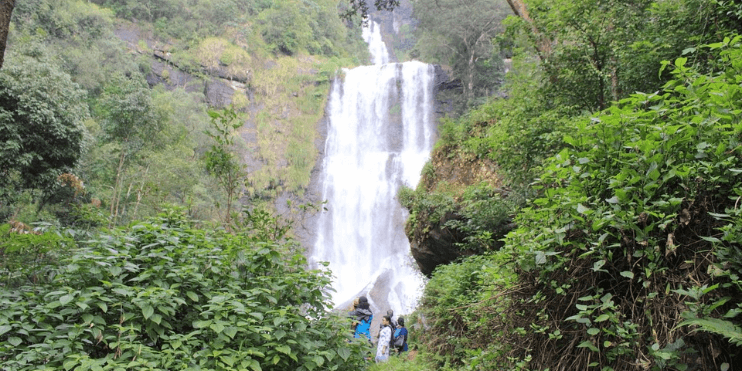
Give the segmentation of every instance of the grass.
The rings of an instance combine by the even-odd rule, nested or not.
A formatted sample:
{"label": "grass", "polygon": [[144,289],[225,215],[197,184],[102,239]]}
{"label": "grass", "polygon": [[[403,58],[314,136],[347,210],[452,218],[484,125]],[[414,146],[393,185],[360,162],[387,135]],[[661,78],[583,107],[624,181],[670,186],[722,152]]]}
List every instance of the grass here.
{"label": "grass", "polygon": [[251,84],[256,94],[255,103],[261,110],[254,118],[258,141],[257,152],[253,154],[266,165],[250,175],[251,193],[272,196],[283,191],[302,193],[309,183],[311,171],[318,156],[315,142],[317,133],[316,126],[323,116],[331,81],[328,74],[343,65],[352,65],[353,61],[349,59],[327,58],[303,55],[296,57],[281,57],[268,61],[269,68],[256,69]]}
{"label": "grass", "polygon": [[399,356],[392,356],[387,362],[378,364],[371,364],[367,371],[429,371],[438,369],[434,361],[430,360],[424,353],[413,350],[413,351],[406,352]]}

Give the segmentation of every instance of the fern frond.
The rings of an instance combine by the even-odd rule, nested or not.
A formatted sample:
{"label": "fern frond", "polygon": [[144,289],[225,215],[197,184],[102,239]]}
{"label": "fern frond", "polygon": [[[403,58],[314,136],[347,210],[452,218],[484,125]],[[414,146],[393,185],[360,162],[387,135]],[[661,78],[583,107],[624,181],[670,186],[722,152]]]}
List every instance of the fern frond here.
{"label": "fern frond", "polygon": [[728,339],[733,345],[742,346],[742,328],[735,325],[732,322],[714,318],[695,318],[693,319],[689,319],[679,324],[679,326],[698,326],[699,328],[692,331],[696,331],[700,330],[721,335]]}

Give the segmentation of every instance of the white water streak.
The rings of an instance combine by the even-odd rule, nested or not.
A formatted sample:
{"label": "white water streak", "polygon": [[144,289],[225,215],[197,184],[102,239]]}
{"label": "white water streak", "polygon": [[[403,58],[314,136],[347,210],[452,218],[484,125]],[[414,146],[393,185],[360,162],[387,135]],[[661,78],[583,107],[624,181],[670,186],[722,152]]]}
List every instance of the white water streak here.
{"label": "white water streak", "polygon": [[313,261],[328,261],[335,277],[333,301],[338,304],[348,301],[360,293],[369,293],[378,282],[386,286],[379,288],[388,293],[387,302],[396,313],[408,313],[416,306],[423,279],[410,255],[409,241],[404,233],[405,212],[395,197],[402,183],[414,188],[419,180],[422,167],[428,159],[434,141],[433,104],[433,66],[418,62],[408,62],[400,64],[384,64],[389,58],[380,36],[378,23],[372,22],[369,30],[364,29],[364,38],[368,41],[376,65],[344,70],[344,80],[336,79],[333,83],[328,109],[329,121],[322,178],[323,183],[323,199],[328,201],[328,210],[320,216],[318,233],[312,257]]}

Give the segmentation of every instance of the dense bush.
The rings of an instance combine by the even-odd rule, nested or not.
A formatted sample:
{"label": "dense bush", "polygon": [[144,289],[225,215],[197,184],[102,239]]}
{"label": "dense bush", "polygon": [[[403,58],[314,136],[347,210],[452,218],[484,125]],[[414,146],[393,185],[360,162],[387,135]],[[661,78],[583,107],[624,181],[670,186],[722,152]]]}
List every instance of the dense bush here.
{"label": "dense bush", "polygon": [[[542,369],[586,369],[596,366],[604,370],[655,369],[671,368],[681,370],[717,364],[726,369],[740,363],[740,312],[742,284],[739,277],[740,235],[739,200],[742,196],[740,139],[742,110],[742,36],[704,47],[718,73],[704,73],[686,64],[688,59],[682,57],[664,65],[673,77],[657,94],[637,93],[591,118],[573,120],[565,130],[564,148],[545,161],[535,186],[541,194],[515,219],[519,227],[507,236],[503,250],[481,258],[471,258],[456,268],[439,269],[429,283],[424,301],[431,304],[425,311],[433,324],[427,344],[439,346],[440,361],[475,369],[517,368]],[[457,336],[445,335],[454,328]],[[459,294],[465,285],[470,292]]]}
{"label": "dense bush", "polygon": [[[0,76],[0,208],[18,192],[27,189],[44,191],[47,197],[55,186],[59,175],[73,168],[83,153],[85,129],[83,123],[90,115],[84,102],[85,92],[63,71],[41,51],[39,45],[31,45],[20,53],[10,53]],[[5,218],[4,212],[0,209],[0,218]]]}
{"label": "dense bush", "polygon": [[191,369],[216,370],[246,369],[253,370],[358,370],[362,367],[366,344],[348,339],[347,322],[328,313],[329,297],[324,293],[330,281],[329,272],[305,269],[306,259],[300,254],[282,255],[278,244],[268,241],[258,241],[245,234],[230,235],[221,231],[197,229],[176,211],[89,240],[55,264],[49,262],[47,279],[15,286],[0,285],[0,359],[5,370],[72,369],[128,369],[141,368],[163,370]]}

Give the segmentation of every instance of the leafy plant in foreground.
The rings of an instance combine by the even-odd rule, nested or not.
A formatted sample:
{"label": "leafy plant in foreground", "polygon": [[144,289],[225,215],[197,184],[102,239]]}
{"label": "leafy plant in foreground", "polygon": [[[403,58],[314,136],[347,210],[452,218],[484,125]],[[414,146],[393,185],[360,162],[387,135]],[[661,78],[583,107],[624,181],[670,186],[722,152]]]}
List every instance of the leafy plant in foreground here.
{"label": "leafy plant in foreground", "polygon": [[5,370],[88,370],[150,369],[157,370],[200,369],[205,370],[312,370],[317,369],[354,370],[363,369],[366,344],[350,340],[346,322],[328,313],[329,298],[324,293],[330,282],[329,272],[305,270],[306,259],[300,254],[282,256],[272,241],[253,241],[223,232],[197,229],[178,212],[171,212],[88,241],[60,263],[50,283],[13,288],[0,287],[0,359]]}

